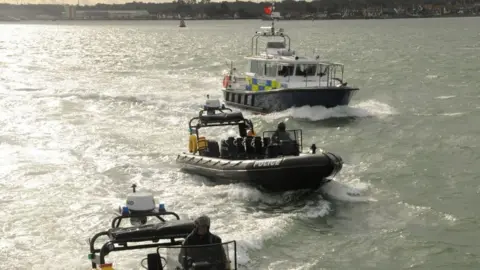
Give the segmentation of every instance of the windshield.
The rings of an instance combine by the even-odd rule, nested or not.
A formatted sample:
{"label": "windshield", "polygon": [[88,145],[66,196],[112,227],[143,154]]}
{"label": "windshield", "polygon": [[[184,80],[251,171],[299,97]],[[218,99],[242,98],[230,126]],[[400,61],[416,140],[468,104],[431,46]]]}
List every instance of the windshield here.
{"label": "windshield", "polygon": [[292,64],[279,64],[278,67],[278,75],[281,76],[292,76],[294,71],[294,65]]}
{"label": "windshield", "polygon": [[267,44],[267,48],[274,48],[276,49],[285,48],[285,44],[282,42],[268,42]]}
{"label": "windshield", "polygon": [[315,76],[316,74],[316,64],[298,64],[296,70],[295,75],[298,76]]}

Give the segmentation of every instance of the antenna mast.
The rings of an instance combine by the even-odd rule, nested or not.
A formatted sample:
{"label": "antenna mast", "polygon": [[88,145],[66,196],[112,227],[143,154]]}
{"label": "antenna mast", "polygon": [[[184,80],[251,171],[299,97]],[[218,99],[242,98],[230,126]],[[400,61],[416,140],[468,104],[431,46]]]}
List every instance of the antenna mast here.
{"label": "antenna mast", "polygon": [[273,15],[274,15],[275,7],[275,2],[272,2],[272,10],[270,15],[272,20],[272,25],[271,32],[273,36],[275,33],[275,24],[274,26],[275,19]]}

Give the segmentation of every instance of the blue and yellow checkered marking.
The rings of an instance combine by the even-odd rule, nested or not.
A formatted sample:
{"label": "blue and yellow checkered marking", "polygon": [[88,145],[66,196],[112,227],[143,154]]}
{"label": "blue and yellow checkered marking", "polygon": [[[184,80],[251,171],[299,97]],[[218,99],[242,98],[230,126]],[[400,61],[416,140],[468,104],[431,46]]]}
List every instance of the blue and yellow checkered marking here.
{"label": "blue and yellow checkered marking", "polygon": [[261,80],[256,78],[252,78],[247,76],[246,79],[247,83],[246,88],[246,90],[257,91],[268,91],[273,89],[277,89],[281,84],[275,80]]}

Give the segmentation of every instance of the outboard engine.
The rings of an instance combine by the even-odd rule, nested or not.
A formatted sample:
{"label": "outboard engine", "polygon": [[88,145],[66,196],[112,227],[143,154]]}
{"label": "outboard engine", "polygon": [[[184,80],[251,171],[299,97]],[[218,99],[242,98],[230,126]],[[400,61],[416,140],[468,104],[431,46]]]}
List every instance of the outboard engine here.
{"label": "outboard engine", "polygon": [[247,136],[245,139],[245,145],[247,157],[252,158],[255,156],[255,149],[253,143],[253,137],[251,136]]}

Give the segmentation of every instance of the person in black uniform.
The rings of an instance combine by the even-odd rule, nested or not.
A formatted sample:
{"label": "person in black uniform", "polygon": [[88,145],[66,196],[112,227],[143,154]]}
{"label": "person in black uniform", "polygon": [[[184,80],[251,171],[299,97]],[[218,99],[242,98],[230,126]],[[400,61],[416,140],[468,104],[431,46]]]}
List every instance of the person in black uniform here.
{"label": "person in black uniform", "polygon": [[286,126],[284,122],[280,122],[277,127],[277,130],[273,134],[271,138],[271,144],[267,150],[267,155],[271,158],[278,157],[276,156],[283,155],[281,156],[293,155],[297,156],[299,153],[299,147],[297,142],[291,137],[289,132],[286,131]]}
{"label": "person in black uniform", "polygon": [[280,122],[277,127],[277,129],[273,134],[270,141],[278,143],[280,140],[292,141],[292,139],[289,133],[289,132],[286,131],[286,126],[284,122]]}
{"label": "person in black uniform", "polygon": [[[194,269],[224,270],[230,269],[230,265],[222,245],[221,246],[222,241],[220,237],[210,232],[210,218],[204,215],[199,217],[194,221],[195,227],[193,231],[188,235],[182,244],[182,247],[179,256],[179,262],[183,265],[184,269],[189,269],[191,263],[207,262],[209,264],[201,267],[197,266]],[[217,245],[202,247],[189,247],[187,246],[206,245],[210,245],[212,244],[219,244]]]}

